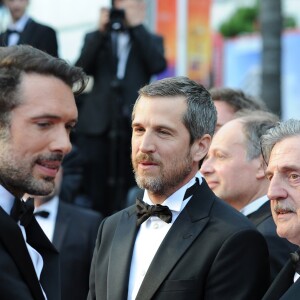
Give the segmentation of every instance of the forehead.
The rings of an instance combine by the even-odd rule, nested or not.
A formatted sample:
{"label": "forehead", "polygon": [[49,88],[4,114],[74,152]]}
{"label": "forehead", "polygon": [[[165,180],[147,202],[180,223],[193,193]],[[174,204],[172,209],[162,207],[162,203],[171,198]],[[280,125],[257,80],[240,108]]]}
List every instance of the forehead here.
{"label": "forehead", "polygon": [[268,167],[268,169],[279,168],[287,168],[291,166],[300,169],[300,135],[296,136],[286,138],[275,144],[271,152]]}
{"label": "forehead", "polygon": [[236,146],[240,146],[245,147],[245,140],[243,131],[243,127],[242,123],[237,120],[233,120],[228,122],[219,129],[214,136],[212,140],[212,143],[210,147],[212,149],[216,148],[221,147],[224,149],[227,148],[231,150],[232,151],[234,151]]}
{"label": "forehead", "polygon": [[182,122],[182,118],[187,108],[187,106],[185,98],[181,96],[163,97],[151,97],[141,96],[136,106],[134,114],[134,121],[142,120],[152,122],[158,121],[158,120],[162,121],[163,119],[167,120],[180,121]]}
{"label": "forehead", "polygon": [[230,120],[234,118],[235,111],[234,111],[233,107],[226,102],[222,100],[213,101],[217,111],[218,120],[219,118],[224,121],[224,123],[229,121]]}
{"label": "forehead", "polygon": [[22,75],[21,82],[19,88],[18,95],[20,98],[20,105],[13,110],[23,109],[23,113],[31,113],[41,111],[47,111],[47,109],[50,114],[53,109],[56,113],[60,113],[67,112],[70,116],[76,113],[77,118],[77,110],[74,97],[72,90],[68,85],[58,78],[50,75],[43,75],[35,73],[30,73]]}

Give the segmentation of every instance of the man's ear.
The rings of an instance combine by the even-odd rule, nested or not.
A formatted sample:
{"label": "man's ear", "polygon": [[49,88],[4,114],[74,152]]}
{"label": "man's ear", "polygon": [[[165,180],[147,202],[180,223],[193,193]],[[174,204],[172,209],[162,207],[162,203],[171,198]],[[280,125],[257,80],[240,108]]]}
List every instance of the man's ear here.
{"label": "man's ear", "polygon": [[199,162],[201,160],[205,157],[209,149],[211,142],[212,139],[210,135],[209,134],[205,134],[200,138],[194,141],[194,142],[191,148],[191,154],[194,160]]}
{"label": "man's ear", "polygon": [[262,156],[261,154],[258,159],[257,157],[258,163],[257,161],[258,165],[257,171],[256,173],[256,177],[257,179],[261,179],[265,178],[265,173],[266,165]]}

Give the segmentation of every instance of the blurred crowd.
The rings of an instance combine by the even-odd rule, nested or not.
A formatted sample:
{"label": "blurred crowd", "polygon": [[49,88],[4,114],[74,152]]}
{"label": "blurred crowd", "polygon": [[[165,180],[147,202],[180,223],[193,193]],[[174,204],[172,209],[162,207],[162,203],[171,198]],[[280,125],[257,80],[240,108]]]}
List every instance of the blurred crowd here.
{"label": "blurred crowd", "polygon": [[[65,157],[56,177],[54,190],[48,195],[27,194],[34,197],[34,216],[47,237],[60,253],[61,285],[62,300],[100,299],[178,299],[299,299],[300,288],[293,290],[299,277],[297,268],[291,267],[290,252],[294,263],[300,259],[298,254],[300,227],[299,162],[293,152],[298,153],[299,121],[293,120],[281,122],[280,117],[270,112],[262,100],[253,98],[240,90],[224,87],[213,87],[207,89],[185,78],[155,80],[157,76],[167,68],[163,37],[150,31],[145,25],[146,5],[144,0],[114,0],[109,8],[104,7],[100,9],[98,29],[85,35],[81,52],[73,67],[94,79],[91,89],[75,96],[78,117],[75,130],[69,133],[72,149]],[[6,30],[0,34],[0,47],[28,45],[47,53],[59,61],[57,37],[53,28],[35,21],[27,12],[29,0],[3,0],[12,18]],[[139,231],[128,226],[126,218],[130,219],[137,197],[141,215],[146,214],[138,224]],[[119,276],[117,264],[110,259],[124,256],[127,261],[120,263],[120,270],[131,270],[123,276]],[[161,168],[155,179],[143,177],[153,165]],[[158,219],[165,204],[171,207],[171,219]],[[154,154],[158,148],[166,155],[168,162],[165,166]],[[189,223],[203,222],[199,228],[185,227]],[[192,193],[177,203],[175,198],[188,193],[192,187]],[[208,204],[200,209],[208,215],[196,214],[206,199]],[[171,191],[177,196],[162,200]],[[173,255],[177,260],[173,267],[169,261]],[[187,108],[180,102],[181,98],[187,99]],[[175,220],[177,233],[170,229]],[[110,276],[115,276],[116,288],[111,281]],[[146,276],[147,270],[158,277]],[[125,241],[127,233],[133,244]],[[195,194],[199,196],[196,203],[192,200]],[[226,277],[233,281],[226,286]],[[247,269],[235,261],[247,264]],[[196,98],[200,103],[198,108],[194,102]],[[178,223],[186,230],[181,232]],[[38,70],[43,75],[52,74]],[[139,173],[139,163],[144,170]],[[177,258],[176,246],[181,256]],[[231,291],[235,284],[237,292]],[[184,179],[194,171],[193,176]]]}

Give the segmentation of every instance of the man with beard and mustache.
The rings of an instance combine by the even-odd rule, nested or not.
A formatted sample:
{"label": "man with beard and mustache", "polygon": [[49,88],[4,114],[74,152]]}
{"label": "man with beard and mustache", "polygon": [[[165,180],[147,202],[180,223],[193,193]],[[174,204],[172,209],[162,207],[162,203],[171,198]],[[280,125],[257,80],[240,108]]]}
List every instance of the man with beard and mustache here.
{"label": "man with beard and mustache", "polygon": [[269,284],[269,267],[267,246],[263,237],[245,217],[214,195],[199,172],[199,163],[207,153],[216,124],[216,110],[208,92],[204,87],[185,77],[176,77],[156,81],[140,89],[138,98],[132,111],[132,162],[136,180],[139,186],[145,189],[143,200],[137,199],[136,206],[131,206],[105,219],[100,226],[91,267],[89,299],[135,299],[139,300],[158,299],[162,300],[225,299],[261,299]]}
{"label": "man with beard and mustache", "polygon": [[[268,198],[270,199],[273,218],[277,228],[277,234],[281,237],[286,239],[299,247],[300,245],[300,151],[299,147],[300,139],[300,121],[291,119],[284,122],[278,123],[275,127],[271,129],[261,138],[262,152],[267,163],[266,176],[270,181],[268,192]],[[291,255],[291,259],[289,260],[275,279],[263,299],[264,300],[275,300],[280,299],[285,300],[296,299],[300,299],[300,262],[299,257],[300,253],[299,250]]]}
{"label": "man with beard and mustache", "polygon": [[29,46],[12,46],[0,48],[0,218],[0,294],[2,300],[20,299],[24,300],[41,299],[56,300],[60,299],[59,268],[59,260],[58,253],[41,229],[33,216],[33,199],[25,199],[25,193],[36,195],[48,195],[54,188],[54,180],[64,157],[71,149],[71,145],[69,135],[77,120],[77,110],[72,89],[75,88],[78,93],[84,89],[86,84],[86,77],[81,69],[70,66],[64,61],[53,57],[41,51]]}

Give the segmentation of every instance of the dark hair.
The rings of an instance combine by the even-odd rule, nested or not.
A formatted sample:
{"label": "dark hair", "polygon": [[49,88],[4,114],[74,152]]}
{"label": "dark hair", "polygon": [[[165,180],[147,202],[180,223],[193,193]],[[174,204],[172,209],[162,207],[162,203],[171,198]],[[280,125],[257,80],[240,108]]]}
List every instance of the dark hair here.
{"label": "dark hair", "polygon": [[215,87],[209,90],[210,93],[213,100],[214,101],[223,101],[225,102],[233,108],[234,112],[241,110],[247,109],[248,110],[262,110],[267,111],[267,108],[265,104],[261,101],[256,100],[252,97],[249,95],[247,95],[242,91],[238,89],[234,89],[223,87],[219,88]]}
{"label": "dark hair", "polygon": [[34,73],[55,76],[61,80],[74,90],[74,94],[80,94],[85,88],[87,84],[87,77],[81,68],[71,66],[66,61],[52,56],[42,51],[27,45],[16,45],[18,46],[0,47],[0,126],[7,125],[9,121],[10,112],[21,103],[22,99],[18,98],[19,87],[22,80],[22,76],[27,73]]}
{"label": "dark hair", "polygon": [[139,96],[134,106],[132,114],[132,118],[134,118],[135,110],[137,104],[141,96],[152,97],[170,97],[182,96],[186,99],[187,109],[183,116],[183,123],[189,131],[191,139],[191,144],[195,140],[202,137],[205,134],[209,134],[213,136],[216,124],[217,115],[215,107],[208,91],[201,85],[193,81],[186,77],[170,77],[172,78],[167,78],[150,83],[139,90]]}

